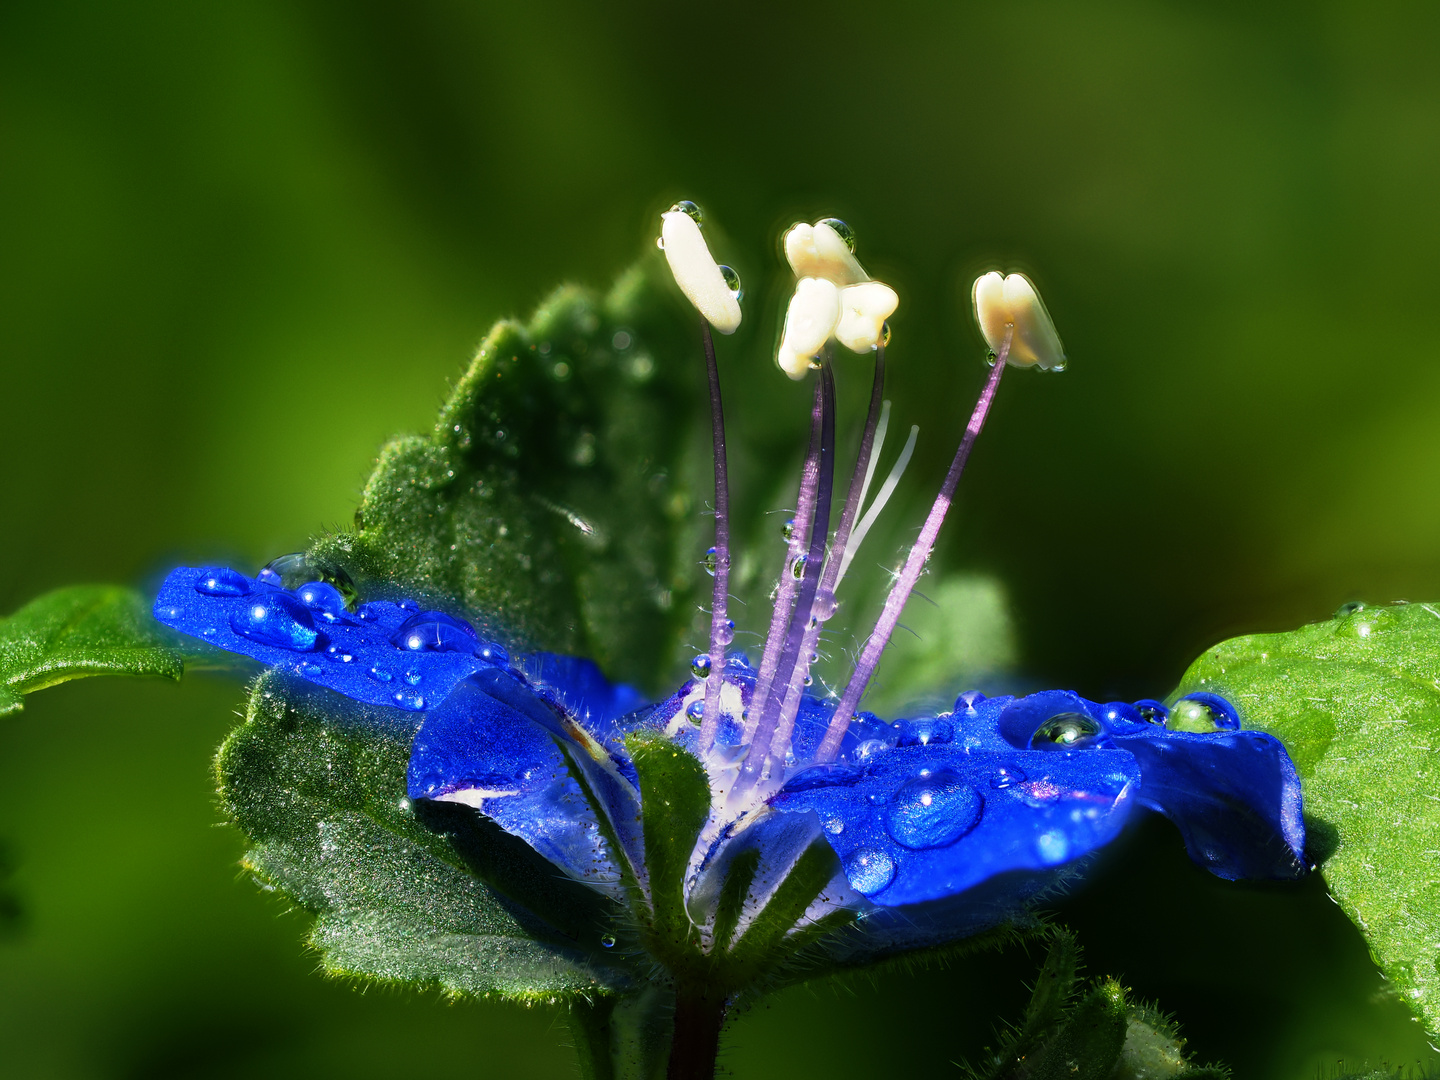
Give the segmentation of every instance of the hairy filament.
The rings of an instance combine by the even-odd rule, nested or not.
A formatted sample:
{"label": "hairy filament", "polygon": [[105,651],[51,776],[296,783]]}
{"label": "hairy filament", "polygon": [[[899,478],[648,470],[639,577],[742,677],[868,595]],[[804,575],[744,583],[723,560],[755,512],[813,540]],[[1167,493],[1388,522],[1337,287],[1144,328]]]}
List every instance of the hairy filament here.
{"label": "hairy filament", "polygon": [[860,497],[857,505],[863,506],[871,485],[885,441],[887,433],[892,402],[885,400],[882,405],[874,436],[872,451],[860,491]]}
{"label": "hairy filament", "polygon": [[828,762],[835,756],[861,697],[898,622],[904,607],[928,560],[975,440],[983,426],[1005,368],[1014,333],[1013,323],[1008,328],[989,377],[976,405],[940,491],[888,597],[877,624],[863,647],[850,680],[835,710],[825,737],[815,755],[816,763]]}
{"label": "hairy filament", "polygon": [[918,425],[912,425],[907,441],[872,503],[853,533],[843,553],[839,569],[839,579],[843,578],[860,546],[894,491],[909,464],[915,447],[919,429]]}
{"label": "hairy filament", "polygon": [[837,609],[835,596],[843,570],[840,553],[846,549],[856,517],[874,471],[874,457],[884,433],[882,422],[888,418],[888,402],[882,402],[885,371],[884,344],[879,342],[876,349],[875,366],[870,403],[853,472],[847,488],[846,500],[825,565],[819,588],[806,623],[797,664],[787,686],[771,748],[772,755],[783,758],[788,748],[811,665],[824,625]]}
{"label": "hairy filament", "polygon": [[814,512],[818,480],[823,403],[822,390],[817,379],[812,407],[810,442],[802,472],[791,534],[787,543],[787,554],[781,570],[769,628],[753,696],[744,727],[743,744],[751,744],[763,712],[779,660],[797,586],[793,570],[794,560],[806,551]]}
{"label": "hairy filament", "polygon": [[723,408],[714,344],[708,321],[702,318],[701,325],[710,395],[714,468],[715,558],[709,646],[710,670],[706,680],[703,717],[699,744],[703,752],[712,744],[720,718],[726,649],[733,637],[727,615],[730,547],[728,473]]}
{"label": "hairy filament", "polygon": [[806,633],[819,584],[828,540],[834,468],[835,434],[835,387],[832,364],[826,363],[821,367],[819,383],[822,393],[821,447],[814,517],[804,571],[780,660],[766,697],[765,706],[735,786],[736,791],[743,792],[753,787],[760,778],[770,755],[770,749],[784,699],[783,690],[789,685],[799,659],[801,646]]}

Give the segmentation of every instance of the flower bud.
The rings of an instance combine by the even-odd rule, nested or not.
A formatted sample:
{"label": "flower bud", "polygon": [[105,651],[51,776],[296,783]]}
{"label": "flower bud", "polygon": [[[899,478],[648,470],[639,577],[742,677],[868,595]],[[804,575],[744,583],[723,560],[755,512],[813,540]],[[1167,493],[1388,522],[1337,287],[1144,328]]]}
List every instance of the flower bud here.
{"label": "flower bud", "polygon": [[721,334],[731,334],[739,327],[742,315],[738,300],[710,252],[697,222],[683,210],[673,209],[662,215],[662,244],[667,261],[678,286],[702,316]]}
{"label": "flower bud", "polygon": [[881,339],[885,321],[898,307],[898,295],[888,286],[876,280],[844,287],[839,292],[840,315],[835,330],[836,339],[852,351],[863,352],[873,349]]}
{"label": "flower bud", "polygon": [[1019,272],[1004,276],[992,270],[975,281],[972,294],[977,322],[990,349],[998,353],[1003,344],[1008,325],[1014,328],[1007,362],[1018,366],[1037,366],[1043,369],[1063,370],[1066,363],[1063,347],[1049,315],[1029,279]]}
{"label": "flower bud", "polygon": [[811,361],[823,348],[834,331],[840,315],[840,292],[832,282],[821,278],[805,277],[798,282],[787,311],[783,336],[777,360],[782,369],[793,379],[801,379],[808,369]]}
{"label": "flower bud", "polygon": [[815,224],[797,223],[785,234],[784,245],[786,256],[797,278],[823,278],[841,287],[867,281],[868,277],[843,237],[825,221]]}

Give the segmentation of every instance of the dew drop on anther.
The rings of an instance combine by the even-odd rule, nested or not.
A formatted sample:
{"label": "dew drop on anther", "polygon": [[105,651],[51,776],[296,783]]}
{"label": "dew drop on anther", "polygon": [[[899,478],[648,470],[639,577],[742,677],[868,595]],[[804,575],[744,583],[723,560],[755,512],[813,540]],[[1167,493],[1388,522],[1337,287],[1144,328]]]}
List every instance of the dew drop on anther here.
{"label": "dew drop on anther", "polygon": [[841,238],[853,255],[856,249],[856,241],[853,229],[843,220],[836,218],[826,218],[817,223],[830,226]]}
{"label": "dew drop on anther", "polygon": [[743,300],[743,290],[740,276],[733,268],[726,265],[720,265],[718,268],[727,287],[737,301]]}
{"label": "dew drop on anther", "polygon": [[894,880],[896,869],[893,859],[881,849],[866,846],[858,848],[845,860],[844,869],[850,884],[863,895],[872,896],[883,890]]}
{"label": "dew drop on anther", "polygon": [[695,222],[697,226],[703,226],[703,214],[697,204],[689,200],[682,200],[672,205],[669,212],[681,212],[692,218]]}
{"label": "dew drop on anther", "polygon": [[955,842],[976,826],[983,812],[983,798],[954,768],[943,767],[932,771],[927,770],[904,784],[896,792],[885,812],[885,826],[892,838],[905,847],[918,850],[947,846]]}
{"label": "dew drop on anther", "polygon": [[205,573],[196,583],[194,587],[198,594],[210,596],[237,597],[248,595],[250,591],[250,582],[244,575],[227,568],[217,568]]}

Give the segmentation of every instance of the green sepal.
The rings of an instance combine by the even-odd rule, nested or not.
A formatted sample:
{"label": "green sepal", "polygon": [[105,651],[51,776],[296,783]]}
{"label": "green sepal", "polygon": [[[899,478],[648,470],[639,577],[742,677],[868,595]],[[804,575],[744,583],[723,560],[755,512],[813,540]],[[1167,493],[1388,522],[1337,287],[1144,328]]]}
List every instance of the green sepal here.
{"label": "green sepal", "polygon": [[0,716],[22,709],[23,695],[76,678],[98,675],[158,676],[178,680],[184,671],[184,654],[172,644],[172,637],[152,618],[148,603],[136,590],[115,586],[81,586],[62,588],[35,599],[10,616],[0,620]]}
{"label": "green sepal", "polygon": [[701,447],[690,436],[705,400],[699,323],[676,318],[674,308],[656,292],[650,274],[664,264],[652,259],[626,274],[603,300],[580,288],[564,286],[549,297],[527,323],[502,321],[489,334],[428,435],[398,438],[383,448],[356,515],[357,530],[321,538],[311,555],[345,568],[366,598],[409,598],[464,615],[514,649],[540,649],[592,658],[613,678],[655,689],[675,671],[695,610],[701,519],[690,493],[700,490]]}
{"label": "green sepal", "polygon": [[728,962],[739,985],[744,985],[760,977],[787,950],[792,952],[809,943],[809,937],[801,941],[785,942],[786,935],[792,932],[803,933],[805,928],[797,927],[806,911],[841,870],[838,857],[823,837],[816,837],[804,849],[741,936],[731,947]]}
{"label": "green sepal", "polygon": [[1025,1070],[1026,1080],[1108,1080],[1114,1072],[1126,1039],[1128,1016],[1124,990],[1115,980],[1104,980],[1089,990],[1069,1012],[1063,1023]]}
{"label": "green sepal", "polygon": [[713,948],[718,953],[728,950],[732,946],[734,934],[744,910],[760,863],[760,850],[752,848],[742,852],[732,860],[718,897],[713,922]]}
{"label": "green sepal", "polygon": [[1186,672],[1174,696],[1205,690],[1222,695],[1239,709],[1244,727],[1271,732],[1284,743],[1301,777],[1311,857],[1318,862],[1332,896],[1364,934],[1373,955],[1401,999],[1414,1009],[1432,1036],[1440,1032],[1440,892],[1434,888],[1436,840],[1440,827],[1440,604],[1417,603],[1382,607],[1347,606],[1336,618],[1288,632],[1235,638],[1206,651]]}
{"label": "green sepal", "polygon": [[1033,1054],[1057,1028],[1074,994],[1079,972],[1079,948],[1074,936],[1067,928],[1058,926],[1051,930],[1050,945],[1040,971],[1032,988],[1030,1000],[1021,1023],[1005,1030],[997,1048],[989,1051],[981,1064],[966,1067],[970,1080],[1004,1080],[1014,1075],[1017,1067]]}
{"label": "green sepal", "polygon": [[392,709],[369,707],[271,672],[261,677],[252,693],[245,722],[231,734],[218,754],[217,771],[224,807],[255,843],[244,864],[266,884],[276,887],[318,917],[310,937],[330,974],[438,988],[452,994],[547,1000],[574,993],[589,996],[629,989],[636,982],[623,957],[606,951],[602,943],[620,907],[589,887],[564,877],[524,842],[507,835],[470,808],[409,800],[403,796],[414,720]]}
{"label": "green sepal", "polygon": [[685,883],[692,854],[711,808],[711,794],[706,770],[698,759],[657,730],[629,734],[624,743],[639,777],[643,833],[652,919],[647,937],[652,952],[663,959],[698,949],[700,937],[685,908]]}

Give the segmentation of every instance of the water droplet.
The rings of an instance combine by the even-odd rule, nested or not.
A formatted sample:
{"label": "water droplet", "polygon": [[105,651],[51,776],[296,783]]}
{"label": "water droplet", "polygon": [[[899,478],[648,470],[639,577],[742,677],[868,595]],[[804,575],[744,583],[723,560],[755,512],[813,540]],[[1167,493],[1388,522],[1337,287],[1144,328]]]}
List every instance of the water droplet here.
{"label": "water droplet", "polygon": [[661,236],[657,236],[655,242],[658,249],[663,251],[665,248],[664,238],[662,234]]}
{"label": "water droplet", "polygon": [[700,698],[690,703],[686,710],[687,718],[694,724],[698,725],[702,723],[704,711],[704,702]]}
{"label": "water droplet", "polygon": [[398,690],[393,694],[393,699],[396,705],[409,711],[422,711],[425,707],[425,699],[421,695],[405,690]]}
{"label": "water droplet", "polygon": [[896,869],[893,859],[882,850],[871,847],[859,847],[845,860],[844,869],[850,884],[863,895],[872,896],[883,890],[894,880]]}
{"label": "water droplet", "polygon": [[353,654],[344,647],[338,644],[331,644],[326,649],[325,655],[331,660],[346,663],[352,662],[354,658]]}
{"label": "water droplet", "polygon": [[1066,856],[1070,854],[1070,840],[1058,829],[1053,829],[1042,833],[1035,838],[1035,850],[1046,864],[1050,866],[1064,862]]}
{"label": "water droplet", "polygon": [[346,614],[346,602],[344,596],[334,586],[322,581],[311,581],[300,586],[295,592],[297,599],[309,609],[328,621],[333,622]]}
{"label": "water droplet", "polygon": [[896,727],[898,734],[897,746],[920,746],[953,742],[955,732],[953,724],[945,718],[936,717],[897,722]]}
{"label": "water droplet", "polygon": [[681,200],[670,207],[670,212],[681,212],[692,218],[695,222],[697,226],[703,226],[703,214],[697,204],[689,200]]}
{"label": "water droplet", "polygon": [[347,608],[354,606],[358,600],[358,591],[348,573],[338,567],[319,563],[303,553],[293,553],[272,559],[256,576],[258,581],[279,588],[294,590],[309,582],[324,582],[334,587],[344,599]]}
{"label": "water droplet", "polygon": [[417,670],[411,669],[404,672],[404,678],[407,683],[413,686],[419,684],[422,680],[422,673]]}
{"label": "water droplet", "polygon": [[227,568],[217,568],[206,573],[194,586],[196,592],[202,595],[236,597],[248,595],[250,591],[250,581],[244,575]]}
{"label": "water droplet", "polygon": [[857,745],[852,753],[852,757],[857,761],[864,761],[886,748],[886,743],[879,739],[871,738],[862,741]]}
{"label": "water droplet", "polygon": [[812,607],[812,618],[822,622],[832,618],[838,608],[838,603],[833,591],[822,589],[817,591]]}
{"label": "water droplet", "polygon": [[725,282],[726,286],[737,301],[743,300],[743,290],[740,277],[737,271],[726,265],[720,265],[718,268]]}
{"label": "water droplet", "polygon": [[853,766],[833,762],[814,766],[801,770],[785,784],[783,790],[790,793],[829,787],[853,785],[861,779],[863,771]]}
{"label": "water droplet", "polygon": [[734,641],[735,622],[728,618],[717,634],[717,641],[723,646],[728,645]]}
{"label": "water droplet", "polygon": [[1338,619],[1343,618],[1361,611],[1365,610],[1367,605],[1359,601],[1352,601],[1341,605],[1336,611],[1334,617]]}
{"label": "water droplet", "polygon": [[837,233],[845,243],[853,255],[856,249],[856,241],[853,229],[843,220],[836,218],[826,218],[816,223],[827,225]]}
{"label": "water droplet", "polygon": [[509,664],[509,652],[496,642],[482,642],[476,652],[477,656],[496,666],[504,667]]}
{"label": "water droplet", "polygon": [[795,520],[792,518],[786,521],[782,527],[782,536],[785,541],[790,541],[793,537],[795,532],[796,526]]}
{"label": "water droplet", "polygon": [[1198,733],[1211,733],[1219,731],[1237,730],[1240,726],[1239,719],[1230,703],[1215,695],[1205,694],[1195,694],[1176,702],[1165,722],[1167,728],[1174,731]]}
{"label": "water droplet", "polygon": [[326,645],[325,637],[316,630],[310,613],[294,598],[285,593],[274,593],[257,599],[232,615],[230,621],[231,627],[237,634],[260,643],[296,651],[313,651]]}
{"label": "water droplet", "polygon": [[376,666],[371,669],[369,673],[370,677],[376,681],[383,684],[391,681],[393,677],[389,671],[383,668]]}
{"label": "water droplet", "polygon": [[702,679],[709,676],[711,669],[711,658],[706,654],[697,654],[692,660],[690,667],[693,676],[697,679]]}
{"label": "water droplet", "polygon": [[322,670],[319,664],[307,663],[302,666],[301,673],[307,677],[312,678],[319,676]]}
{"label": "water droplet", "polygon": [[951,845],[975,827],[982,815],[984,803],[981,795],[953,768],[943,767],[932,771],[923,771],[898,789],[886,811],[885,826],[890,835],[903,846],[912,849],[929,849]]}
{"label": "water droplet", "polygon": [[1141,720],[1153,724],[1164,724],[1167,718],[1169,710],[1161,703],[1152,699],[1141,699],[1134,704]]}
{"label": "water droplet", "polygon": [[607,949],[613,948],[616,944],[616,940],[615,936],[606,933],[600,940],[601,946]]}
{"label": "water droplet", "polygon": [[1093,744],[1101,733],[1100,725],[1084,714],[1073,712],[1065,712],[1052,717],[1044,722],[1031,737],[1030,750],[1064,750],[1079,749]]}
{"label": "water droplet", "polygon": [[441,652],[461,652],[474,653],[477,645],[473,630],[469,624],[440,612],[429,611],[415,614],[406,620],[391,636],[391,643],[398,648],[410,651]]}
{"label": "water droplet", "polygon": [[716,547],[711,547],[707,551],[702,564],[707,574],[712,577],[716,575],[718,564],[718,553]]}
{"label": "water droplet", "polygon": [[791,568],[792,576],[797,580],[802,579],[804,575],[806,566],[808,560],[806,555],[799,555],[792,561]]}
{"label": "water droplet", "polygon": [[997,790],[1003,790],[1023,782],[1027,779],[1027,774],[1018,766],[1011,765],[999,767],[990,782],[991,787]]}
{"label": "water droplet", "polygon": [[887,320],[882,323],[882,329],[880,339],[880,343],[886,347],[890,344],[892,332],[890,322]]}
{"label": "water droplet", "polygon": [[825,820],[824,827],[826,832],[832,835],[838,835],[844,832],[844,820],[836,816]]}

